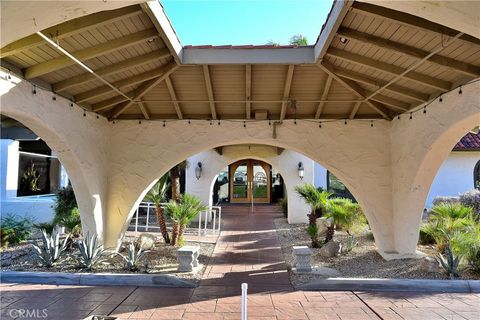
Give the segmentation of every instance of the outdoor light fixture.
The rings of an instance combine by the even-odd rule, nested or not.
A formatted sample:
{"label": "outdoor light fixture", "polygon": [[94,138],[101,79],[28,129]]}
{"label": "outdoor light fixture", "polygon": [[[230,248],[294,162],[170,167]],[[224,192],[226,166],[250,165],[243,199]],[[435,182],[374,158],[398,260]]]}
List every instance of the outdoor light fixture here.
{"label": "outdoor light fixture", "polygon": [[340,41],[342,44],[346,44],[348,41],[348,39],[344,37],[340,37]]}
{"label": "outdoor light fixture", "polygon": [[202,164],[203,163],[199,162],[197,163],[197,167],[195,167],[195,175],[197,180],[199,180],[201,176],[202,170]]}
{"label": "outdoor light fixture", "polygon": [[298,174],[301,180],[303,180],[304,174],[304,169],[303,164],[304,163],[300,162],[298,164]]}

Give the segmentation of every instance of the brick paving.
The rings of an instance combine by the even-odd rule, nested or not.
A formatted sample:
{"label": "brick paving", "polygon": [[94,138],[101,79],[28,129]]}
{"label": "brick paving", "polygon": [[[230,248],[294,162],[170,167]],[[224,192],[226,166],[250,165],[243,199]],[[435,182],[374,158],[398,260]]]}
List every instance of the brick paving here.
{"label": "brick paving", "polygon": [[268,207],[259,207],[254,215],[248,213],[248,209],[239,207],[225,214],[225,225],[203,279],[198,287],[193,289],[175,288],[58,286],[46,285],[1,284],[0,319],[40,319],[82,319],[90,315],[109,315],[124,319],[200,319],[204,320],[231,319],[240,319],[241,298],[240,283],[245,282],[249,283],[248,315],[250,320],[285,319],[422,319],[480,319],[480,294],[444,294],[396,292],[311,292],[295,291],[288,280],[288,276],[272,221],[279,214]]}

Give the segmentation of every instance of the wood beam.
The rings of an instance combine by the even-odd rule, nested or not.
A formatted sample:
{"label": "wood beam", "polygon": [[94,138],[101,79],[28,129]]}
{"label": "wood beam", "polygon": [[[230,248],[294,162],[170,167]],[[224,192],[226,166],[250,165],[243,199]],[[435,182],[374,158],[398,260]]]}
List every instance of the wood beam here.
{"label": "wood beam", "polygon": [[[354,94],[360,98],[365,99],[365,94],[364,89],[354,82],[350,80],[342,78],[335,74],[333,65],[327,61],[323,60],[320,64],[317,64],[318,67],[323,70],[331,76],[343,86]],[[387,114],[388,112],[382,104],[372,101],[366,101],[366,102],[370,107],[384,118],[384,119],[391,120],[391,117]]]}
{"label": "wood beam", "polygon": [[[172,65],[168,64],[167,65],[127,78],[113,82],[112,85],[117,88],[129,87],[135,84],[141,83],[154,78],[160,76],[166,72]],[[113,89],[109,86],[105,85],[85,92],[80,93],[74,96],[75,101],[80,104],[84,102],[113,91]]]}
{"label": "wood beam", "polygon": [[245,80],[246,86],[246,90],[245,88],[246,96],[246,119],[251,119],[251,66],[252,65],[248,64],[246,66],[246,82]]}
{"label": "wood beam", "polygon": [[[335,48],[331,48],[327,51],[327,55],[358,65],[366,67],[386,73],[396,76],[404,73],[407,69],[366,57],[346,51]],[[452,85],[450,82],[445,81],[412,71],[410,71],[403,76],[404,78],[430,87],[443,92],[449,91]]]}
{"label": "wood beam", "polygon": [[[377,87],[382,87],[385,83],[384,81],[379,81],[373,78],[371,78],[359,73],[345,69],[335,68],[335,73],[339,76],[361,83]],[[386,88],[386,90],[397,94],[417,101],[422,103],[429,100],[429,95],[414,91],[412,89],[396,85],[391,85]]]}
{"label": "wood beam", "polygon": [[[333,78],[331,75],[328,75],[321,98],[322,100],[326,100],[328,95]],[[315,119],[319,119],[324,107],[325,103],[326,102],[322,101],[318,104],[317,109],[315,115]]]}
{"label": "wood beam", "polygon": [[294,70],[294,65],[289,65],[288,68],[284,86],[281,108],[280,117],[280,121],[282,121],[285,117],[286,112],[286,108],[288,101],[292,82]]}
{"label": "wood beam", "polygon": [[[458,31],[452,29],[425,19],[402,12],[371,4],[356,1],[352,6],[353,10],[361,14],[381,18],[394,23],[408,27],[412,27],[442,36],[446,36],[453,37],[457,35]],[[480,45],[480,39],[467,35],[462,35],[459,39],[476,45]]]}
{"label": "wood beam", "polygon": [[211,119],[217,119],[217,115],[215,106],[213,89],[208,65],[203,65],[203,70],[206,88],[211,112]]}
{"label": "wood beam", "polygon": [[350,119],[354,119],[357,112],[362,102],[360,101],[355,103],[354,104],[354,105],[350,113],[349,118]]}
{"label": "wood beam", "polygon": [[[142,10],[138,5],[134,5],[114,10],[98,12],[90,15],[74,19],[57,25],[43,30],[41,32],[46,35],[50,36],[56,40],[60,40],[72,35],[97,26],[106,24],[137,15],[141,14]],[[44,44],[43,39],[36,34],[34,34],[18,40],[0,49],[0,58],[4,58],[38,46]]]}
{"label": "wood beam", "polygon": [[[402,112],[404,112],[410,109],[411,108],[410,104],[398,100],[384,95],[380,95],[378,94],[371,97],[371,100],[379,102],[394,109],[396,109]],[[373,92],[371,91],[366,90],[364,91],[367,96],[371,96]]]}
{"label": "wood beam", "polygon": [[[95,70],[95,73],[103,77],[110,75],[119,73],[130,69],[139,66],[143,65],[156,60],[165,58],[171,55],[168,49],[163,48],[140,56],[135,57]],[[92,74],[87,72],[55,83],[52,85],[53,91],[58,93],[67,89],[96,79],[96,77]]]}
{"label": "wood beam", "polygon": [[183,115],[181,110],[180,105],[177,101],[177,97],[175,92],[173,84],[169,76],[168,75],[165,79],[165,82],[171,98],[173,100],[172,103],[174,107],[178,117],[178,119],[183,119]]}
{"label": "wood beam", "polygon": [[[337,31],[338,36],[351,40],[372,45],[378,48],[380,48],[405,55],[418,59],[424,59],[430,52],[386,39],[378,37],[365,33],[343,27]],[[480,77],[480,67],[459,61],[448,57],[438,55],[434,55],[426,60],[442,67],[446,67],[461,73],[475,77]]]}
{"label": "wood beam", "polygon": [[139,107],[145,119],[148,120],[150,119],[150,114],[147,107],[143,101],[140,101],[138,104]]}
{"label": "wood beam", "polygon": [[[95,57],[133,45],[159,36],[154,28],[152,29],[143,30],[129,35],[106,42],[99,45],[74,52],[71,54],[81,61],[91,59]],[[25,79],[31,79],[69,66],[75,64],[75,62],[66,56],[63,56],[29,67],[24,70],[24,75]]]}
{"label": "wood beam", "polygon": [[[147,81],[141,84],[138,88],[134,90],[133,100],[138,100],[140,99],[153,88],[156,86],[172,73],[179,67],[175,62],[170,62],[165,68],[165,73],[158,77]],[[133,104],[132,102],[127,100],[113,108],[113,109],[109,118],[116,118]]]}

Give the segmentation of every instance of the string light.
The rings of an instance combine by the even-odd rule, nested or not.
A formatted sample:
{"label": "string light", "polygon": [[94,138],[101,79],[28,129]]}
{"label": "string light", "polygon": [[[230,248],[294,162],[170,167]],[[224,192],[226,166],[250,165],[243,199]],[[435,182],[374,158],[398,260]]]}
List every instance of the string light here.
{"label": "string light", "polygon": [[99,119],[100,118],[98,113],[97,112],[96,118]]}
{"label": "string light", "polygon": [[54,94],[52,97],[53,102],[54,101],[56,101],[56,96]]}
{"label": "string light", "polygon": [[294,122],[294,124],[297,125],[297,119],[295,117]]}
{"label": "string light", "polygon": [[461,94],[463,93],[462,89],[462,85],[461,87],[460,85],[458,93]]}
{"label": "string light", "polygon": [[32,93],[35,94],[37,93],[36,89],[36,85],[33,85],[33,89]]}
{"label": "string light", "polygon": [[220,127],[221,123],[220,120],[218,120],[218,124]]}
{"label": "string light", "polygon": [[426,109],[426,106],[424,106],[423,109],[423,114],[426,114],[427,113]]}
{"label": "string light", "polygon": [[140,119],[138,122],[139,125],[142,123]]}
{"label": "string light", "polygon": [[188,124],[191,124],[191,120],[189,118],[188,120]]}
{"label": "string light", "polygon": [[113,120],[112,123],[115,124],[115,120]]}
{"label": "string light", "polygon": [[344,124],[347,125],[347,119],[345,117]]}
{"label": "string light", "polygon": [[373,121],[372,119],[371,122],[370,126],[373,127],[374,126]]}
{"label": "string light", "polygon": [[11,80],[11,72],[8,68],[7,79],[10,80]]}
{"label": "string light", "polygon": [[163,120],[163,127],[166,127],[166,122],[167,121]]}
{"label": "string light", "polygon": [[210,125],[212,125],[213,124],[211,119],[210,121]]}
{"label": "string light", "polygon": [[74,106],[73,102],[70,102],[70,107],[73,107]]}
{"label": "string light", "polygon": [[86,111],[84,109],[83,113],[83,117],[86,117]]}
{"label": "string light", "polygon": [[443,102],[443,98],[442,95],[440,95],[439,100],[439,102]]}
{"label": "string light", "polygon": [[243,122],[243,127],[246,128],[246,121]]}
{"label": "string light", "polygon": [[410,111],[410,115],[409,119],[412,119],[414,117],[412,115],[414,114],[411,112]]}
{"label": "string light", "polygon": [[319,128],[322,128],[322,122],[320,120],[319,124]]}
{"label": "string light", "polygon": [[397,117],[398,120],[402,119],[401,118],[400,113]]}

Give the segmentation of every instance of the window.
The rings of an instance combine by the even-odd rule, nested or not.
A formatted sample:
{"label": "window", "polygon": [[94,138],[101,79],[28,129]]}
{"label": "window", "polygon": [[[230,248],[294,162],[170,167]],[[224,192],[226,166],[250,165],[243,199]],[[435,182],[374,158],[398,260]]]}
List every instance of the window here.
{"label": "window", "polygon": [[480,191],[480,161],[478,161],[475,166],[474,169],[474,188],[479,189]]}
{"label": "window", "polygon": [[18,180],[17,196],[22,196],[43,195],[52,194],[61,186],[61,165],[58,159],[52,155],[51,151],[45,143],[41,140],[34,141],[20,141]]}

